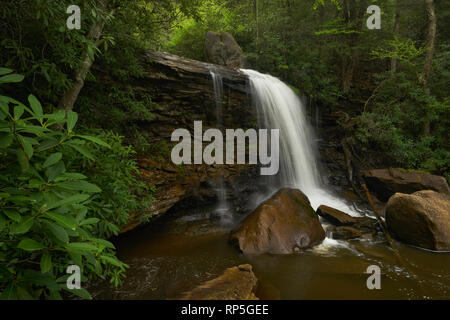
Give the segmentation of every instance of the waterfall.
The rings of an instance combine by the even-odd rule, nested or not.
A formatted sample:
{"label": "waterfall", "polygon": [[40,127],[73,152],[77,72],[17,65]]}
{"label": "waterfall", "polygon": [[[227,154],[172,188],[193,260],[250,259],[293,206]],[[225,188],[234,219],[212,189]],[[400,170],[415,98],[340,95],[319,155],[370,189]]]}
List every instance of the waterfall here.
{"label": "waterfall", "polygon": [[[225,185],[224,180],[222,176],[220,176],[215,187],[215,191],[218,199],[218,203],[214,213],[218,216],[221,222],[225,224],[231,223],[232,219],[231,213],[227,199],[227,191]],[[223,113],[222,103],[223,99],[223,84],[222,77],[214,68],[210,68],[210,74],[212,78],[214,91],[214,96],[216,109],[216,113],[217,129],[223,129],[223,119],[222,121]]]}
{"label": "waterfall", "polygon": [[314,209],[321,205],[327,205],[354,215],[360,214],[348,205],[342,200],[335,196],[324,187],[322,181],[317,159],[316,142],[312,131],[306,119],[305,108],[299,97],[287,85],[277,78],[269,75],[262,74],[256,71],[241,69],[249,77],[252,98],[257,110],[259,127],[270,129],[279,129],[280,135],[280,177],[282,186],[298,188],[307,195]]}

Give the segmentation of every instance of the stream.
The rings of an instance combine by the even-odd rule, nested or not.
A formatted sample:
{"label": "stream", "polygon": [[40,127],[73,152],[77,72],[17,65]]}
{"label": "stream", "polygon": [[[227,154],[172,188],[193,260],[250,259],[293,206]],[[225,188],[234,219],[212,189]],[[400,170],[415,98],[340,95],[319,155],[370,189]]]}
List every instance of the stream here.
{"label": "stream", "polygon": [[[250,262],[259,281],[257,296],[263,299],[421,299],[426,298],[447,299],[450,295],[450,254],[433,252],[397,244],[403,257],[413,266],[418,279],[413,278],[397,261],[392,251],[384,241],[362,240],[345,241],[326,239],[322,244],[295,255],[273,255],[245,256],[227,243],[230,228],[220,227],[214,219],[209,219],[209,214],[214,212],[214,206],[203,212],[195,210],[176,219],[163,219],[159,222],[122,235],[116,243],[119,258],[130,265],[123,286],[115,289],[105,282],[97,283],[90,289],[95,299],[172,299],[202,283],[220,275],[226,268]],[[365,284],[369,274],[364,273],[369,265],[378,265],[381,270],[381,290],[369,290]],[[424,293],[416,281],[421,281]]]}

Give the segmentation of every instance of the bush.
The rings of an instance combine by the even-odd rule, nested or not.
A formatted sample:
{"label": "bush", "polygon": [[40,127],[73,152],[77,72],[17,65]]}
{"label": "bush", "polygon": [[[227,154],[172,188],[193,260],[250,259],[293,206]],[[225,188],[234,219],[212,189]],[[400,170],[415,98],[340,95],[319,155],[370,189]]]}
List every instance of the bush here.
{"label": "bush", "polygon": [[86,156],[67,148],[67,152],[73,164],[77,170],[87,176],[104,191],[93,195],[91,208],[95,216],[101,220],[95,226],[96,234],[102,237],[109,237],[113,235],[117,235],[121,228],[128,220],[130,214],[137,211],[144,211],[149,206],[153,199],[152,195],[153,189],[139,179],[140,173],[136,162],[133,158],[136,153],[132,145],[123,145],[123,137],[111,131],[90,130],[90,133],[96,133],[96,136],[110,145],[111,149],[107,153],[102,146],[97,144],[91,144],[85,149]]}
{"label": "bush", "polygon": [[[85,298],[91,298],[85,289],[68,289],[66,285],[66,270],[69,265],[78,265],[81,269],[83,281],[93,277],[110,278],[114,285],[118,285],[127,266],[116,258],[113,244],[97,236],[108,232],[98,232],[104,222],[102,202],[106,194],[98,186],[89,182],[87,176],[74,169],[80,169],[80,159],[89,159],[93,155],[88,151],[100,147],[106,156],[109,145],[97,137],[79,134],[74,131],[78,117],[75,112],[69,111],[66,117],[64,111],[60,110],[50,114],[44,114],[40,103],[34,96],[29,95],[29,107],[7,96],[0,96],[0,188],[0,283],[1,299],[60,299],[62,289]],[[22,82],[23,76],[12,74],[11,70],[0,68],[0,83]],[[73,152],[80,154],[79,158],[73,156]]]}

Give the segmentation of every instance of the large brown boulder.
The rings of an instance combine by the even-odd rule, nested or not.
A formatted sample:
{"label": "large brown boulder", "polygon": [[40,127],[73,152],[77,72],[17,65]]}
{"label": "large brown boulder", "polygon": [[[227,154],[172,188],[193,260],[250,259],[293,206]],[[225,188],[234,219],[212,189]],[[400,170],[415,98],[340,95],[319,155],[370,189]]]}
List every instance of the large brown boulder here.
{"label": "large brown boulder", "polygon": [[413,193],[412,195],[397,193],[389,199],[386,208],[386,223],[389,231],[393,237],[403,242],[427,249],[443,251],[450,250],[450,196],[446,194],[440,193],[430,190],[426,190]]}
{"label": "large brown boulder", "polygon": [[420,172],[408,171],[401,169],[387,168],[389,169],[378,169],[368,170],[363,172],[364,179],[370,191],[374,193],[380,201],[387,202],[392,195],[398,192],[409,194],[422,190],[432,190],[450,195],[450,190],[445,178],[440,176]]}
{"label": "large brown boulder", "polygon": [[248,264],[245,264],[226,269],[224,273],[218,277],[202,284],[190,291],[182,295],[181,300],[259,300],[254,293],[257,287],[257,279],[252,270],[252,266]]}
{"label": "large brown boulder", "polygon": [[206,36],[205,45],[205,51],[207,60],[212,63],[221,65],[233,68],[241,68],[245,67],[246,61],[245,55],[240,47],[231,34],[227,33],[218,33],[209,31]]}
{"label": "large brown boulder", "polygon": [[300,190],[288,188],[284,188],[279,190],[276,194],[262,204],[244,220],[239,228],[230,234],[230,242],[239,248],[243,253],[250,254],[261,254],[265,253],[280,254],[290,254],[309,247],[322,241],[325,237],[325,233],[319,220],[317,215],[311,206],[309,200]]}

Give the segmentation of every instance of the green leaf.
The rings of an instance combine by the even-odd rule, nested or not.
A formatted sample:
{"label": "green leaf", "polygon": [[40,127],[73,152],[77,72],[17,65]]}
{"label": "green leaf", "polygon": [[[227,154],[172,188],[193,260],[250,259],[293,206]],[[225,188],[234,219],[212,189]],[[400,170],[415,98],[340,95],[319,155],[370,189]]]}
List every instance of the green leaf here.
{"label": "green leaf", "polygon": [[67,128],[68,132],[72,132],[73,128],[74,128],[76,123],[78,119],[78,115],[77,113],[70,110],[67,114]]}
{"label": "green leaf", "polygon": [[66,181],[54,184],[58,187],[69,190],[81,191],[97,193],[95,192],[101,192],[102,190],[98,187],[95,185],[83,180],[79,180],[75,181]]}
{"label": "green leaf", "polygon": [[63,199],[54,203],[48,205],[46,209],[49,210],[59,207],[75,203],[80,203],[86,200],[91,196],[87,194],[77,194]]}
{"label": "green leaf", "polygon": [[22,300],[34,300],[33,296],[24,288],[18,286],[17,288],[18,294],[19,299]]}
{"label": "green leaf", "polygon": [[65,172],[65,166],[63,162],[64,161],[59,161],[58,163],[54,165],[47,168],[46,173],[49,181],[53,181],[54,180],[60,176]]}
{"label": "green leaf", "polygon": [[52,264],[51,255],[47,252],[46,252],[41,256],[40,265],[42,274],[43,273],[45,273],[51,270],[52,266]]}
{"label": "green leaf", "polygon": [[19,141],[22,146],[24,151],[28,158],[28,159],[32,159],[31,158],[33,154],[33,148],[31,144],[28,139],[27,139],[20,135],[17,135],[17,137]]}
{"label": "green leaf", "polygon": [[56,238],[64,243],[68,243],[69,241],[69,237],[65,229],[61,227],[60,226],[48,221],[45,221],[45,224],[50,231]]}
{"label": "green leaf", "polygon": [[58,110],[51,114],[46,114],[45,117],[50,120],[51,120],[55,123],[59,123],[64,121],[65,115],[65,111],[63,110]]}
{"label": "green leaf", "polygon": [[106,248],[115,249],[114,244],[109,241],[103,239],[95,238],[94,238],[89,239],[89,240],[98,244],[100,244],[104,246]]}
{"label": "green leaf", "polygon": [[41,151],[50,149],[58,145],[61,142],[58,140],[52,139],[48,139],[44,141],[40,143],[40,144],[36,149],[37,152],[41,152]]}
{"label": "green leaf", "polygon": [[45,132],[51,131],[48,128],[37,126],[28,125],[24,127],[18,127],[17,130],[21,132],[30,133],[37,135],[39,135]]}
{"label": "green leaf", "polygon": [[14,119],[16,120],[20,119],[23,114],[25,109],[23,105],[19,105],[14,107]]}
{"label": "green leaf", "polygon": [[63,288],[64,290],[69,292],[84,299],[91,300],[92,300],[92,298],[88,291],[84,289],[68,289],[64,284]]}
{"label": "green leaf", "polygon": [[53,220],[63,227],[68,229],[75,230],[77,225],[77,221],[70,217],[69,217],[59,214],[51,212],[46,212],[46,216]]}
{"label": "green leaf", "polygon": [[33,226],[34,222],[34,217],[27,217],[27,218],[22,220],[21,222],[16,225],[12,227],[11,233],[14,234],[23,234],[29,231],[32,226]]}
{"label": "green leaf", "polygon": [[95,160],[95,157],[86,149],[83,146],[72,144],[71,147],[83,155],[87,158],[91,160]]}
{"label": "green leaf", "polygon": [[0,296],[0,300],[17,300],[17,289],[12,281],[8,285],[1,294]]}
{"label": "green leaf", "polygon": [[0,68],[0,76],[2,76],[13,72],[13,70],[6,68]]}
{"label": "green leaf", "polygon": [[6,220],[3,216],[4,215],[0,215],[0,232],[2,231],[5,226],[7,221]]}
{"label": "green leaf", "polygon": [[108,263],[118,267],[122,267],[124,266],[122,262],[121,262],[116,258],[109,256],[103,255],[99,257]]}
{"label": "green leaf", "polygon": [[90,141],[105,147],[110,148],[111,148],[110,145],[100,139],[96,137],[84,135],[78,135],[76,136]]}
{"label": "green leaf", "polygon": [[19,243],[17,247],[26,251],[34,251],[44,249],[45,247],[44,245],[34,240],[27,238],[25,238]]}
{"label": "green leaf", "polygon": [[64,174],[56,179],[55,178],[55,182],[59,182],[69,180],[79,180],[86,179],[88,178],[84,175],[79,173],[69,173],[65,172]]}
{"label": "green leaf", "polygon": [[7,75],[0,77],[0,83],[14,83],[21,82],[24,78],[24,76],[22,75],[14,74],[11,74]]}
{"label": "green leaf", "polygon": [[32,270],[28,270],[25,270],[23,276],[23,280],[24,280],[33,284],[42,285],[40,286],[45,286],[52,290],[60,290],[60,287],[56,281],[51,273],[41,273],[40,271]]}
{"label": "green leaf", "polygon": [[43,111],[41,104],[37,98],[33,95],[29,95],[28,98],[28,100],[30,104],[31,109],[32,109],[36,117],[42,123]]}
{"label": "green leaf", "polygon": [[60,152],[56,152],[58,153],[54,153],[49,156],[48,156],[43,165],[44,168],[50,167],[58,162],[62,159],[62,153]]}
{"label": "green leaf", "polygon": [[6,133],[8,134],[1,134],[0,137],[0,148],[6,148],[11,145],[12,141],[13,143],[14,135],[12,134]]}
{"label": "green leaf", "polygon": [[98,250],[97,246],[94,245],[90,243],[84,242],[74,242],[66,245],[67,248],[70,249],[78,250],[83,251],[96,251]]}
{"label": "green leaf", "polygon": [[63,299],[60,293],[56,290],[50,290],[48,298],[50,300],[63,300]]}
{"label": "green leaf", "polygon": [[85,225],[96,224],[101,220],[97,218],[89,218],[84,220],[80,223],[80,226]]}
{"label": "green leaf", "polygon": [[3,213],[9,218],[14,221],[19,222],[23,219],[22,218],[20,214],[16,211],[12,210],[4,210]]}
{"label": "green leaf", "polygon": [[22,149],[18,149],[20,150],[17,150],[17,155],[18,161],[23,172],[27,171],[29,168],[29,162],[27,157]]}

